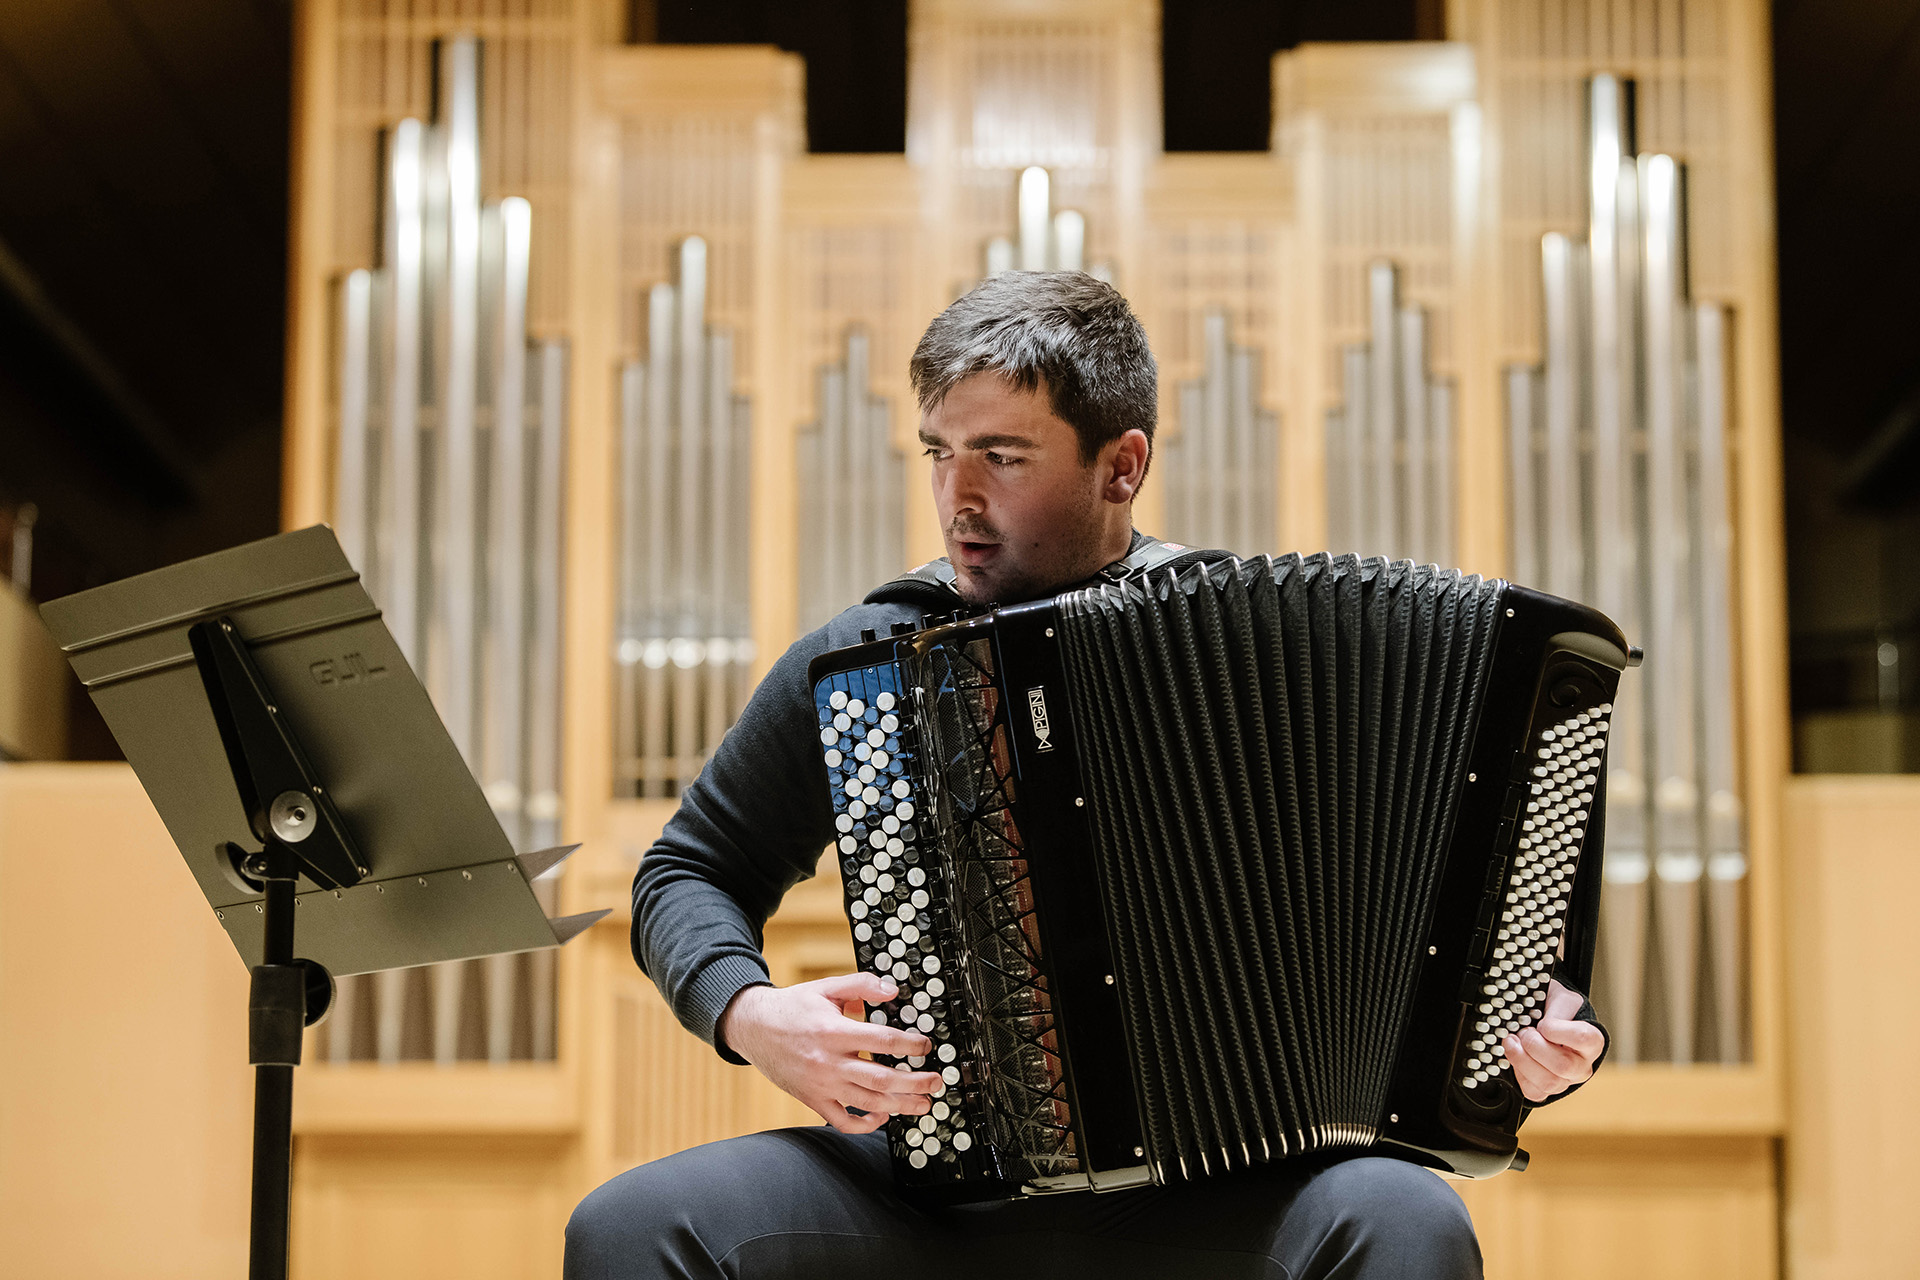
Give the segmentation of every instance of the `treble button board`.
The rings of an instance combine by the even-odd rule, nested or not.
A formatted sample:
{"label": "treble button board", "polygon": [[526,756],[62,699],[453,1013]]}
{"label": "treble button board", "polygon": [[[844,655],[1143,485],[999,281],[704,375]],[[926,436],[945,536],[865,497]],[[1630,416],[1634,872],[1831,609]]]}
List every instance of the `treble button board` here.
{"label": "treble button board", "polygon": [[945,873],[930,833],[930,800],[918,780],[911,700],[896,666],[887,664],[827,676],[815,688],[818,729],[834,803],[835,847],[845,889],[845,904],[860,969],[893,979],[900,993],[894,1001],[870,1010],[869,1021],[923,1034],[933,1043],[928,1055],[878,1061],[902,1071],[938,1070],[948,1089],[925,1116],[895,1116],[887,1127],[895,1160],[928,1180],[949,1181],[965,1178],[977,1167],[975,1130],[960,1103],[969,1033],[959,996],[959,951],[950,927]]}
{"label": "treble button board", "polygon": [[1579,858],[1597,794],[1612,706],[1605,703],[1541,727],[1529,744],[1517,847],[1498,901],[1492,941],[1465,1056],[1457,1066],[1461,1086],[1471,1091],[1510,1070],[1503,1039],[1535,1024],[1544,1009],[1547,988],[1564,930]]}

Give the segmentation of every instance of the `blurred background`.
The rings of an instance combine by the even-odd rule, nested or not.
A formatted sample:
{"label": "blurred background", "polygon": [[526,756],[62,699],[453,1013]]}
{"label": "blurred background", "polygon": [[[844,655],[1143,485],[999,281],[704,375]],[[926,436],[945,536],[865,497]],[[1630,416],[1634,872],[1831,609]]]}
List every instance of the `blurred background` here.
{"label": "blurred background", "polygon": [[[1083,268],[1129,296],[1160,359],[1163,412],[1142,529],[1246,552],[1326,548],[1432,559],[1594,601],[1649,651],[1614,751],[1597,1002],[1614,1035],[1609,1067],[1580,1096],[1529,1121],[1530,1172],[1463,1188],[1495,1275],[1920,1275],[1911,1147],[1920,1106],[1878,1083],[1920,1044],[1892,1021],[1920,810],[1920,12],[1920,0],[973,0],[705,0],[60,0],[0,12],[0,882],[0,1230],[19,1276],[212,1275],[244,1265],[248,1110],[243,969],[36,612],[35,603],[293,526],[333,524],[517,843],[586,842],[550,898],[616,915],[561,955],[349,980],[296,1084],[295,1267],[298,1275],[556,1276],[565,1214],[606,1176],[687,1145],[808,1115],[682,1032],[627,956],[624,907],[634,864],[774,656],[876,582],[940,552],[904,369],[926,321],[978,279],[1004,269]],[[839,888],[825,867],[768,926],[767,955],[783,983],[849,967]]]}

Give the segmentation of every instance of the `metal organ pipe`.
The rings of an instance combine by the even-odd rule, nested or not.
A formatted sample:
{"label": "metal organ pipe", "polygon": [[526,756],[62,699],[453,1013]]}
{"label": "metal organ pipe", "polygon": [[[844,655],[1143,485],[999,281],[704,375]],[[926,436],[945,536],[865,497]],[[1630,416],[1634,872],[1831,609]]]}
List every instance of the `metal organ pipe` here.
{"label": "metal organ pipe", "polygon": [[868,392],[871,363],[869,334],[857,325],[847,331],[840,361],[818,370],[816,421],[800,429],[796,442],[802,486],[800,493],[800,527],[819,531],[822,540],[798,555],[800,625],[804,629],[815,628],[905,567],[904,526],[905,455],[892,441],[891,402]]}
{"label": "metal organ pipe", "polygon": [[[1745,1051],[1741,958],[1746,864],[1737,781],[1727,484],[1725,312],[1687,303],[1683,173],[1671,156],[1634,154],[1632,86],[1603,74],[1589,84],[1589,226],[1585,246],[1553,233],[1542,240],[1544,366],[1507,371],[1515,565],[1544,573],[1548,590],[1578,597],[1591,570],[1589,597],[1630,635],[1648,635],[1644,679],[1622,682],[1609,752],[1602,946],[1618,1053],[1628,1062],[1644,1055],[1648,1030],[1660,1032],[1666,1058],[1691,1062],[1711,1027],[1723,1061],[1739,1061]],[[1656,977],[1666,1024],[1646,1027],[1642,991]],[[1703,964],[1715,979],[1705,1012],[1696,998]],[[1544,389],[1544,431],[1529,389]]]}
{"label": "metal organ pipe", "polygon": [[1227,314],[1215,310],[1204,316],[1202,332],[1203,369],[1200,377],[1178,385],[1179,434],[1161,447],[1167,486],[1167,529],[1170,536],[1189,544],[1227,548],[1247,557],[1270,551],[1277,531],[1274,464],[1278,428],[1276,415],[1259,409],[1258,351],[1232,344]]}
{"label": "metal organ pipe", "polygon": [[1744,814],[1738,788],[1735,731],[1737,696],[1732,620],[1732,535],[1727,482],[1727,311],[1720,306],[1702,303],[1690,309],[1695,360],[1699,533],[1698,539],[1697,636],[1702,707],[1701,776],[1704,784],[1706,865],[1709,931],[1713,945],[1714,999],[1720,1061],[1735,1064],[1745,1059],[1745,1024],[1742,983],[1746,928],[1743,886],[1748,870],[1743,838]]}
{"label": "metal organ pipe", "polygon": [[1051,211],[1051,178],[1045,167],[1030,166],[1020,172],[1016,189],[1016,232],[1014,236],[998,235],[990,238],[984,248],[984,277],[991,277],[1010,270],[1038,271],[1047,270],[1087,271],[1098,278],[1111,282],[1111,265],[1101,261],[1089,267],[1085,263],[1086,225],[1084,215],[1074,210]]}
{"label": "metal organ pipe", "polygon": [[1401,302],[1397,267],[1379,260],[1368,267],[1367,285],[1368,342],[1345,345],[1340,354],[1344,402],[1326,415],[1328,539],[1331,549],[1448,564],[1452,554],[1452,387],[1429,374],[1429,333],[1425,312]]}
{"label": "metal organ pipe", "polygon": [[[339,290],[334,522],[362,575],[515,846],[522,850],[558,843],[558,515],[566,375],[563,343],[529,343],[527,322],[532,210],[523,198],[483,207],[480,197],[480,44],[464,36],[439,44],[435,123],[401,120],[386,136],[384,261],[378,270],[350,272]],[[328,1057],[356,1057],[357,1009],[369,996],[374,1004],[372,1057],[394,1062],[430,1044],[432,1058],[453,1061],[476,1040],[491,1060],[551,1055],[552,958],[500,957],[435,968],[424,1005],[411,1002],[409,972],[392,971],[340,983],[340,1013],[330,1021]],[[481,987],[481,1026],[463,1023],[469,973]]]}
{"label": "metal organ pipe", "polygon": [[733,394],[733,338],[705,323],[710,274],[707,244],[698,236],[683,240],[674,252],[675,283],[654,285],[647,297],[647,358],[622,367],[620,413],[622,522],[617,685],[619,692],[616,788],[621,795],[670,798],[691,782],[741,709],[752,652],[747,605],[748,416],[745,400]]}

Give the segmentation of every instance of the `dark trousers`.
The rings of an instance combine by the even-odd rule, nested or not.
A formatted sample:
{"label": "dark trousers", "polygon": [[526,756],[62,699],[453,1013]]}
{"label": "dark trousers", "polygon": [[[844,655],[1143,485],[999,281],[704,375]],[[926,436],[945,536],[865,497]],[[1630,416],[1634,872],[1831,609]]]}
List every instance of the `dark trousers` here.
{"label": "dark trousers", "polygon": [[594,1191],[575,1211],[566,1234],[566,1280],[639,1280],[656,1277],[750,1277],[756,1280],[884,1276],[899,1280],[973,1279],[1126,1280],[1131,1277],[1404,1278],[1422,1280],[1481,1276],[1481,1259],[1471,1223],[1458,1195],[1430,1172],[1393,1159],[1300,1160],[1171,1189],[1154,1188],[1105,1194],[1073,1193],[935,1210],[919,1209],[896,1196],[882,1134],[848,1137],[825,1127],[761,1133],[692,1149],[632,1170]]}

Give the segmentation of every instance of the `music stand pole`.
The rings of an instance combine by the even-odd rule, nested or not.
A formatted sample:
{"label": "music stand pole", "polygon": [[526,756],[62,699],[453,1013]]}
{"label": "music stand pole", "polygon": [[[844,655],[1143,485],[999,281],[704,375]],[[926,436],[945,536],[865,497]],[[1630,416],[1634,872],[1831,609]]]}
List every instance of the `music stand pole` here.
{"label": "music stand pole", "polygon": [[275,838],[257,860],[265,886],[263,963],[253,968],[249,1002],[249,1060],[255,1070],[249,1280],[284,1280],[289,1270],[292,1075],[301,1058],[302,1033],[306,1022],[306,967],[295,963],[293,944],[295,877],[299,868],[292,854]]}

